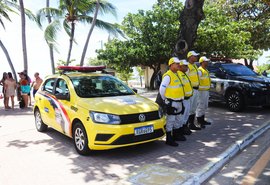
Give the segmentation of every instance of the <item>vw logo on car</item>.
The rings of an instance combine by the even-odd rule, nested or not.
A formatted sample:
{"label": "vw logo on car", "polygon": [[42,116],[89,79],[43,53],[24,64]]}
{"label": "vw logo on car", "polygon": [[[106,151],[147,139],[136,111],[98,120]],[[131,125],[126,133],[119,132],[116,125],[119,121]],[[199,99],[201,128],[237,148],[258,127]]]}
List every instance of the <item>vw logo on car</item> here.
{"label": "vw logo on car", "polygon": [[146,121],[145,120],[145,115],[144,114],[140,114],[139,116],[139,120],[142,122]]}

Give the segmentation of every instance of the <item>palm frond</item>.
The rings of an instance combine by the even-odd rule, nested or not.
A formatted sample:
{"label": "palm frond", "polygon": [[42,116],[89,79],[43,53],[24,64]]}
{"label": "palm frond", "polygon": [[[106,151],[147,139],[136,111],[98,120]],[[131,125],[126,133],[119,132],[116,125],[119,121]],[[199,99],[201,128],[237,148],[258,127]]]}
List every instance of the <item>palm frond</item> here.
{"label": "palm frond", "polygon": [[124,33],[119,28],[117,24],[114,24],[107,22],[97,19],[96,22],[96,26],[101,29],[103,29],[107,31],[115,36],[117,36],[119,34],[123,37],[125,37]]}
{"label": "palm frond", "polygon": [[100,13],[104,14],[108,14],[109,13],[115,17],[117,17],[117,9],[114,5],[110,3],[105,0],[101,0],[100,3]]}
{"label": "palm frond", "polygon": [[[103,14],[107,14],[109,13],[115,17],[117,17],[117,13],[116,12],[117,8],[112,4],[105,0],[100,0],[100,2],[99,13],[103,15]],[[96,8],[96,0],[91,0],[93,1],[87,1],[83,3],[81,3],[80,9],[82,13],[82,15],[89,15],[93,14]]]}
{"label": "palm frond", "polygon": [[64,20],[63,23],[63,27],[65,31],[68,35],[70,38],[71,34],[71,28],[67,20]]}
{"label": "palm frond", "polygon": [[51,22],[46,28],[44,32],[44,37],[46,41],[49,44],[47,45],[52,44],[54,45],[56,42],[57,44],[56,40],[58,31],[62,30],[61,29],[61,24],[59,20],[55,20]]}
{"label": "palm frond", "polygon": [[63,11],[62,11],[58,9],[49,7],[50,8],[43,8],[39,10],[38,11],[36,15],[37,23],[40,25],[46,20],[47,16],[50,16],[56,20],[57,19],[63,18]]}
{"label": "palm frond", "polygon": [[5,26],[2,20],[0,18],[0,23],[5,30]]}
{"label": "palm frond", "polygon": [[[18,11],[20,12],[21,11],[20,7],[21,6],[15,3],[13,3],[17,1],[12,2],[14,1],[5,1],[5,2],[8,7],[13,7],[8,9],[10,10],[8,11],[11,11],[15,13],[17,13],[13,10],[11,9],[14,8]],[[34,14],[28,9],[24,8],[25,14],[30,20],[35,21],[36,21],[36,18]]]}

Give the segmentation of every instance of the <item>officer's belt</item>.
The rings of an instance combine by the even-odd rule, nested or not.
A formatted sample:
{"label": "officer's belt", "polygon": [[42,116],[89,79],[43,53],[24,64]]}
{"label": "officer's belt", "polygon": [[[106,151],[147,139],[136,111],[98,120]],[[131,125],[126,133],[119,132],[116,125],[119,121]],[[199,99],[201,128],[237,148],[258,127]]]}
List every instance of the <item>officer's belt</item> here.
{"label": "officer's belt", "polygon": [[187,100],[191,98],[190,97],[186,97],[183,99]]}
{"label": "officer's belt", "polygon": [[175,100],[167,98],[168,101],[173,102],[182,102],[184,100],[180,99],[182,100]]}
{"label": "officer's belt", "polygon": [[199,89],[198,85],[197,87],[194,87],[192,88],[198,90]]}

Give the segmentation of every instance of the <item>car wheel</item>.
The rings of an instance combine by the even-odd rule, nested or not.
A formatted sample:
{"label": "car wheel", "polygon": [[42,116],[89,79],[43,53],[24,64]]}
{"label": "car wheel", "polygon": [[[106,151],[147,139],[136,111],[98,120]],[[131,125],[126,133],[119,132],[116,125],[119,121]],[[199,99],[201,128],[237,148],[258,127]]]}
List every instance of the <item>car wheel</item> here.
{"label": "car wheel", "polygon": [[87,134],[84,127],[81,123],[77,122],[79,123],[75,123],[73,130],[73,139],[76,151],[80,154],[83,155],[88,155],[90,151],[90,150],[88,146],[88,139]]}
{"label": "car wheel", "polygon": [[39,109],[36,109],[34,113],[35,117],[35,124],[36,128],[39,132],[43,132],[47,131],[48,126],[45,124],[44,123],[42,120],[41,115]]}
{"label": "car wheel", "polygon": [[242,95],[237,91],[232,91],[228,92],[228,93],[226,97],[226,103],[229,109],[230,110],[234,112],[238,112],[243,110],[245,106],[244,101],[244,99]]}

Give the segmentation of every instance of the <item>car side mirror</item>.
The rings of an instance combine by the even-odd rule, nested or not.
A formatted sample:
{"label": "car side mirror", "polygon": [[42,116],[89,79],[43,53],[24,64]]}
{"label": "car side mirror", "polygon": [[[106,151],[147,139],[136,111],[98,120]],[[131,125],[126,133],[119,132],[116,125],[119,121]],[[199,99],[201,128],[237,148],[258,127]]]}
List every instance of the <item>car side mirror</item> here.
{"label": "car side mirror", "polygon": [[69,93],[65,94],[59,93],[60,94],[56,94],[55,97],[59,100],[65,100],[69,101],[70,100],[70,96]]}

